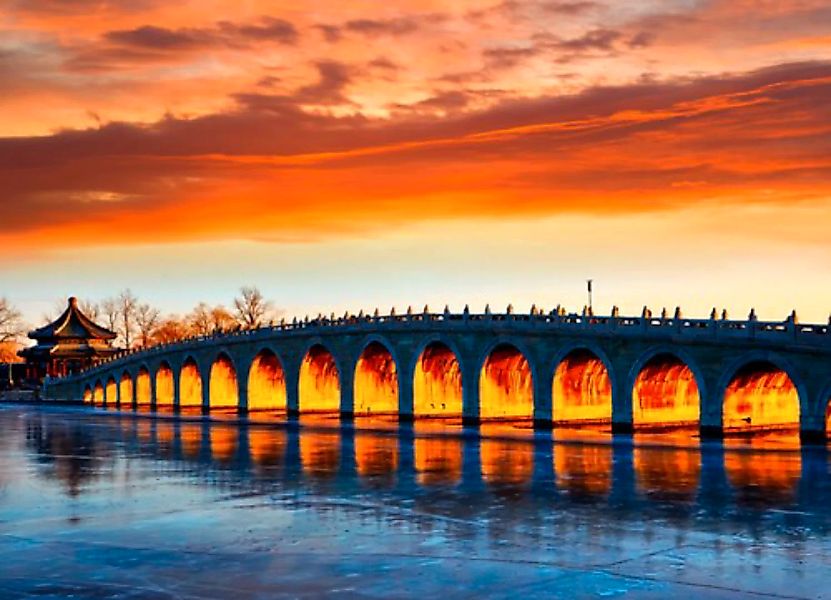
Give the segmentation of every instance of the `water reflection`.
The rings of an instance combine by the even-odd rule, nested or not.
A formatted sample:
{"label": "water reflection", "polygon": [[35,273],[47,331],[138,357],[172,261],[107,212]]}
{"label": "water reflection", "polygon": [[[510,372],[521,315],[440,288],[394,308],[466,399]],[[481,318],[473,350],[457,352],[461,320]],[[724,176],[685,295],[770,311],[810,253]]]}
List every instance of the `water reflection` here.
{"label": "water reflection", "polygon": [[[459,494],[477,493],[478,485],[511,491],[512,496],[545,492],[544,497],[615,504],[614,494],[627,496],[629,506],[674,503],[694,512],[712,489],[721,490],[716,503],[732,503],[738,508],[789,508],[796,504],[831,503],[827,483],[826,454],[814,456],[810,480],[804,477],[806,453],[780,447],[768,440],[754,438],[704,446],[679,437],[675,445],[657,445],[651,437],[635,436],[628,446],[598,433],[588,444],[556,435],[555,443],[524,429],[501,425],[482,426],[475,436],[455,421],[427,420],[403,427],[399,435],[386,423],[340,428],[338,421],[320,417],[287,427],[242,426],[195,419],[148,418],[133,414],[56,416],[46,413],[27,416],[25,438],[41,475],[60,482],[67,495],[81,495],[87,483],[112,470],[117,458],[173,460],[209,465],[240,478],[249,472],[303,486],[299,473],[312,480],[338,480],[349,489],[349,483],[371,482],[407,496],[416,492],[409,485],[426,491],[443,488]],[[819,491],[801,495],[802,484],[815,486],[821,480]],[[0,410],[0,420],[9,412]]]}

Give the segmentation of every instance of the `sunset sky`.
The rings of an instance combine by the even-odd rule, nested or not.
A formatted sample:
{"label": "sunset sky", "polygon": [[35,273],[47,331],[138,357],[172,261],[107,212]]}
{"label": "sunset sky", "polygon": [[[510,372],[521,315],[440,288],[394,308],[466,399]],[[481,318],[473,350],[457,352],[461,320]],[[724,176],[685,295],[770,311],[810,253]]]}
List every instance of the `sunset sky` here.
{"label": "sunset sky", "polygon": [[0,292],[20,307],[33,325],[61,296],[104,297],[126,287],[166,311],[184,313],[198,300],[228,303],[242,284],[255,284],[290,315],[429,306],[473,309],[562,305],[577,312],[585,302],[585,279],[594,278],[596,312],[607,313],[614,303],[627,313],[680,305],[688,315],[707,316],[714,305],[742,318],[753,305],[762,318],[783,319],[795,307],[804,321],[826,321],[831,310],[831,6],[827,0],[507,1],[427,0],[368,1],[156,0],[0,0],[0,234],[5,250],[0,261]]}

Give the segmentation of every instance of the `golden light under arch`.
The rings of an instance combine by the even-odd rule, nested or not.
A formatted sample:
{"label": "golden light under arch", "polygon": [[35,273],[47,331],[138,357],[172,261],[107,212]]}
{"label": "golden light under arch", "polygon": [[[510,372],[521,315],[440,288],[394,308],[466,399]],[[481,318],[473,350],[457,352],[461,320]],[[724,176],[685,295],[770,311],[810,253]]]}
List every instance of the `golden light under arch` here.
{"label": "golden light under arch", "polygon": [[83,402],[92,404],[93,402],[93,392],[89,385],[86,385],[83,394]]}
{"label": "golden light under arch", "polygon": [[485,419],[524,419],[533,417],[533,384],[530,366],[524,355],[514,345],[502,344],[494,348],[488,356],[481,369],[479,385],[480,393],[480,418]]}
{"label": "golden light under arch", "polygon": [[103,406],[105,398],[104,391],[104,387],[101,381],[97,381],[93,389],[93,401],[94,405],[99,406]]}
{"label": "golden light under arch", "polygon": [[140,406],[149,406],[152,402],[152,387],[150,374],[148,369],[144,367],[141,367],[136,378],[136,387],[135,391],[136,399],[136,404]]}
{"label": "golden light under arch", "polygon": [[223,353],[216,358],[211,367],[209,379],[209,403],[211,409],[218,408],[237,408],[239,404],[239,394],[237,376],[236,370],[230,358]]}
{"label": "golden light under arch", "polygon": [[182,367],[179,379],[179,385],[180,407],[185,408],[201,407],[203,393],[202,388],[203,384],[199,369],[195,361],[189,358],[185,362]]}
{"label": "golden light under arch", "polygon": [[114,377],[110,377],[107,381],[105,391],[105,398],[107,405],[112,407],[116,406],[118,398],[118,386]]}
{"label": "golden light under arch", "polygon": [[174,375],[169,363],[163,362],[159,367],[156,373],[155,379],[156,387],[156,406],[159,407],[173,406],[174,402]]}
{"label": "golden light under arch", "polygon": [[603,422],[612,421],[612,388],[609,373],[605,364],[596,354],[586,349],[577,349],[568,353],[557,366],[552,382],[552,399],[553,421],[558,422],[588,421]]}
{"label": "golden light under arch", "polygon": [[723,408],[723,428],[730,430],[737,430],[761,428],[794,428],[799,426],[800,418],[799,393],[788,373],[768,361],[753,361],[738,369],[725,390]]}
{"label": "golden light under arch", "polygon": [[356,364],[354,378],[354,404],[353,411],[355,415],[367,415],[374,414],[397,415],[399,410],[399,391],[397,366],[391,353],[383,344],[373,341],[365,347]]}
{"label": "golden light under arch", "polygon": [[633,423],[636,427],[640,425],[660,426],[665,425],[698,425],[700,418],[700,396],[697,382],[691,369],[681,358],[669,353],[660,353],[650,358],[642,367],[636,378],[632,389]]}
{"label": "golden light under arch", "polygon": [[333,355],[324,347],[318,344],[311,347],[303,360],[300,370],[298,383],[299,407],[300,412],[336,412],[340,410],[340,402],[341,392],[339,372]]}
{"label": "golden light under arch", "polygon": [[284,410],[287,405],[287,400],[285,374],[282,364],[274,352],[266,349],[259,352],[252,363],[248,377],[248,410]]}
{"label": "golden light under arch", "polygon": [[124,372],[119,383],[119,398],[120,406],[124,408],[131,408],[133,403],[133,381],[131,376],[128,372]]}
{"label": "golden light under arch", "polygon": [[440,342],[432,342],[424,348],[416,364],[413,383],[413,408],[415,417],[461,417],[463,409],[462,378],[458,357],[448,346]]}

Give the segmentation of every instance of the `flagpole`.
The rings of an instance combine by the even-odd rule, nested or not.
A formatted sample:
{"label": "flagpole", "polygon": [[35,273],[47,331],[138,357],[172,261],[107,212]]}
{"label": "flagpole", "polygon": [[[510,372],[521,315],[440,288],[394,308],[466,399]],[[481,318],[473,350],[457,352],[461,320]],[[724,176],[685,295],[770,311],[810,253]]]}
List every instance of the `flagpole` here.
{"label": "flagpole", "polygon": [[588,278],[587,282],[588,296],[588,307],[590,310],[593,308],[592,303],[592,284],[593,280]]}

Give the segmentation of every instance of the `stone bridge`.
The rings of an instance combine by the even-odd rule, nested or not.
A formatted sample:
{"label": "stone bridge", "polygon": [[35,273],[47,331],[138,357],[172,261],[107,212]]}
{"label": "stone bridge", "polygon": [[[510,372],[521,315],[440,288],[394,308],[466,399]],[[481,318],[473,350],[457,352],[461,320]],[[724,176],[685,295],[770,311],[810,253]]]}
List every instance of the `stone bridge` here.
{"label": "stone bridge", "polygon": [[528,314],[503,313],[430,313],[426,307],[423,313],[325,317],[199,338],[124,353],[79,374],[45,382],[44,397],[54,400],[71,400],[138,410],[239,410],[285,410],[290,415],[317,412],[338,412],[346,418],[393,413],[403,420],[425,417],[461,417],[467,424],[494,419],[529,419],[538,427],[610,422],[614,431],[626,432],[641,428],[699,425],[703,434],[714,435],[755,429],[798,428],[805,439],[825,438],[827,409],[831,393],[831,326],[799,324],[795,314],[783,322],[760,322],[753,313],[744,321],[716,317],[715,310],[709,319],[684,319],[679,312],[653,317],[646,308],[640,317],[606,316],[567,314],[559,308],[547,314],[533,307]]}

